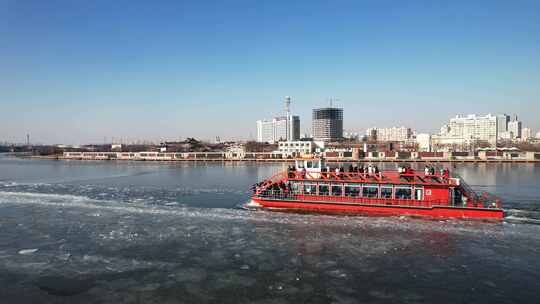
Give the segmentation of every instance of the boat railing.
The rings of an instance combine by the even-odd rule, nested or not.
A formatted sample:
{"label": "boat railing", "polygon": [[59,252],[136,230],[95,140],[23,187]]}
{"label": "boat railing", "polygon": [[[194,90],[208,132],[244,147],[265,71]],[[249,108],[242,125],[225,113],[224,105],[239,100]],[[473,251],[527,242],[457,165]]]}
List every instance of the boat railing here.
{"label": "boat railing", "polygon": [[256,185],[254,185],[255,193],[258,194],[264,191],[273,185],[279,183],[284,180],[287,176],[287,173],[282,171],[277,173],[271,177]]}
{"label": "boat railing", "polygon": [[[398,177],[409,178],[408,184],[423,184],[430,183],[428,179],[433,177],[442,182],[452,183],[452,179],[439,173],[431,174],[427,175],[422,172],[413,171],[412,173],[399,173],[395,171],[380,171],[377,173],[353,172],[317,172],[287,171],[286,176],[290,179],[302,179],[325,180],[331,180],[369,182],[383,182],[387,181],[389,177]],[[426,181],[424,183],[420,180]]]}
{"label": "boat railing", "polygon": [[460,189],[465,197],[466,197],[468,201],[466,204],[470,206],[480,207],[487,208],[502,208],[501,202],[500,198],[494,195],[484,192],[480,195],[467,183],[464,180],[459,174],[453,172],[452,177],[459,180],[459,185]]}
{"label": "boat railing", "polygon": [[[443,200],[424,200],[402,199],[371,198],[367,197],[349,196],[318,195],[306,193],[302,193],[290,190],[281,190],[268,190],[262,191],[255,195],[261,198],[273,200],[288,201],[307,201],[316,202],[320,201],[322,203],[330,201],[333,202],[355,204],[380,205],[393,206],[416,207],[433,207],[437,206],[454,207],[460,207],[450,205]],[[462,206],[465,207],[475,207],[473,206]]]}

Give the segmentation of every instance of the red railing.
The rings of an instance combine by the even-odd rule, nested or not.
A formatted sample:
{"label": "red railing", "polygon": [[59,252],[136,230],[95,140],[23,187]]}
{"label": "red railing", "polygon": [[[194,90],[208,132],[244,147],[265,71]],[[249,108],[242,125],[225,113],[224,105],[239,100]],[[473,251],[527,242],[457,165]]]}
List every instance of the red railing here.
{"label": "red railing", "polygon": [[[430,175],[412,173],[400,173],[393,171],[383,171],[376,173],[342,172],[315,172],[317,173],[307,172],[291,171],[284,173],[289,179],[304,180],[308,179],[317,181],[324,180],[345,182],[376,183],[408,184],[417,185],[430,185],[444,183],[448,183],[451,185],[456,185],[451,179],[438,173]],[[440,183],[436,183],[425,180],[433,177],[437,178]],[[400,180],[401,177],[411,180],[404,181]]]}
{"label": "red railing", "polygon": [[273,200],[288,201],[332,202],[341,203],[375,205],[377,205],[411,207],[422,207],[445,206],[449,206],[448,203],[441,200],[434,200],[424,201],[400,199],[371,198],[361,197],[342,196],[322,195],[308,195],[289,191],[269,190],[260,192],[256,196],[261,198]]}
{"label": "red railing", "polygon": [[258,184],[256,188],[255,193],[258,194],[266,190],[273,185],[282,182],[287,176],[286,172],[280,172],[265,180],[262,183]]}

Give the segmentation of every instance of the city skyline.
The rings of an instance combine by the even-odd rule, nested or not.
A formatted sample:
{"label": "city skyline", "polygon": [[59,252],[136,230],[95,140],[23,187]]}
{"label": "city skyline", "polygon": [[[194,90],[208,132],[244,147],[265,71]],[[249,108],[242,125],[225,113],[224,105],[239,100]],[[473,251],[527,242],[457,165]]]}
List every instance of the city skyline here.
{"label": "city skyline", "polygon": [[535,37],[540,36],[540,2],[524,1],[519,5],[496,1],[477,1],[382,3],[374,1],[327,3],[323,2],[267,3],[218,2],[149,4],[126,2],[95,1],[88,3],[25,1],[4,1],[0,6],[0,15],[5,25],[1,33],[0,64],[3,72],[0,76],[0,141],[24,142],[29,132],[34,142],[75,144],[103,142],[104,138],[159,140],[191,137],[247,140],[255,138],[254,120],[275,117],[282,112],[282,97],[289,94],[293,99],[292,112],[302,119],[301,134],[311,127],[311,109],[328,106],[328,97],[338,98],[333,105],[344,109],[344,129],[349,130],[365,130],[371,127],[407,126],[423,132],[437,132],[443,123],[457,114],[516,113],[534,135],[540,130],[540,90],[536,84],[540,82],[540,45]]}

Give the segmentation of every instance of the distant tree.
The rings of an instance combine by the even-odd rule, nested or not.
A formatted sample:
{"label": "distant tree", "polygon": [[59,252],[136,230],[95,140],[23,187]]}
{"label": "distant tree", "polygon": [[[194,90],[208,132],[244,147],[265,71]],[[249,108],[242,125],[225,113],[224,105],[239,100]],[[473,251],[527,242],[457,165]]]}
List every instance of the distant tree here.
{"label": "distant tree", "polygon": [[271,152],[277,150],[278,146],[277,144],[261,143],[253,141],[249,141],[244,145],[246,152]]}

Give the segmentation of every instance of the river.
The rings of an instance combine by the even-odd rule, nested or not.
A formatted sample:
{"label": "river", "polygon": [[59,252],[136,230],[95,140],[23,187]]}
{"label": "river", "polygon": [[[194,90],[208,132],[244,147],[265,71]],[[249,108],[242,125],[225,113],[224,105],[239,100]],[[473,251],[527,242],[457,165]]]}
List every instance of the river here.
{"label": "river", "polygon": [[507,217],[501,222],[423,219],[404,217],[344,216],[238,210],[234,207],[248,200],[250,185],[285,168],[287,164],[235,163],[180,163],[29,160],[0,156],[0,303],[434,303],[536,303],[540,283],[540,164],[457,164],[455,169],[476,191],[489,191],[502,198]]}

